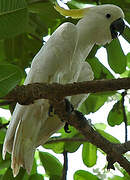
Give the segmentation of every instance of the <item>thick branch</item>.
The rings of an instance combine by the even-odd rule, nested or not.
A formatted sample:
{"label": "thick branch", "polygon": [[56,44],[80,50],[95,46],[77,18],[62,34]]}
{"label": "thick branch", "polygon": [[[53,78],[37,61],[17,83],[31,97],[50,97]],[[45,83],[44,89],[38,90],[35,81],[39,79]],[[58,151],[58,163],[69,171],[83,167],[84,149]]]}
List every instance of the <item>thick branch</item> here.
{"label": "thick branch", "polygon": [[[60,118],[61,119],[73,126],[77,129],[78,129],[81,134],[83,134],[86,139],[86,141],[88,141],[95,145],[96,146],[101,149],[106,153],[108,158],[108,162],[111,162],[112,159],[112,166],[113,164],[113,163],[118,162],[130,175],[130,164],[128,160],[124,157],[123,156],[118,150],[118,148],[116,148],[115,144],[114,144],[110,142],[102,136],[90,126],[88,122],[85,118],[81,120],[79,120],[79,119],[75,113],[72,113],[68,116],[65,110],[65,105],[64,101],[56,103],[57,102],[51,102],[56,112]],[[109,166],[110,168],[112,167],[110,166]]]}
{"label": "thick branch", "polygon": [[60,100],[67,96],[78,95],[78,94],[95,93],[100,92],[113,91],[117,90],[126,89],[124,90],[130,89],[130,78],[121,78],[121,79],[101,80],[88,81],[84,82],[72,83],[64,85],[55,83],[51,84],[41,83],[37,83],[20,86],[18,86],[7,95],[4,99],[15,101],[20,103],[21,104],[28,104],[33,103],[34,100],[41,99]]}

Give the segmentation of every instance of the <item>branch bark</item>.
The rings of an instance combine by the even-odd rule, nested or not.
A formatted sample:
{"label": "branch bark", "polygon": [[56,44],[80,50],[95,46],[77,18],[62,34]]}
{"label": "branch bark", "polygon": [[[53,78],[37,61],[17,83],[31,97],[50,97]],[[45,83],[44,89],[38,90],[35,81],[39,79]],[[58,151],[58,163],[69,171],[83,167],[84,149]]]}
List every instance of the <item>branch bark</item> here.
{"label": "branch bark", "polygon": [[90,93],[102,92],[120,90],[120,89],[124,89],[126,90],[130,88],[130,78],[121,78],[123,79],[102,80],[98,80],[86,82],[82,82],[63,85],[55,83],[51,84],[41,83],[37,83],[20,86],[17,87],[13,90],[6,96],[7,97],[2,98],[8,101],[15,101],[23,105],[27,105],[34,102],[35,100],[42,99],[48,99],[50,103],[53,107],[59,118],[78,129],[80,133],[84,135],[85,139],[104,151],[107,155],[108,165],[109,168],[114,168],[113,163],[118,162],[130,175],[130,162],[121,154],[125,152],[125,151],[122,147],[122,152],[119,152],[119,146],[114,144],[110,142],[102,136],[90,126],[88,122],[81,113],[81,117],[77,116],[77,111],[74,111],[70,114],[67,113],[64,98],[67,96]]}
{"label": "branch bark", "polygon": [[51,84],[43,83],[35,83],[26,85],[18,86],[11,91],[7,96],[2,99],[4,99],[12,101],[15,101],[25,105],[33,103],[34,100],[43,99],[55,100],[59,101],[63,99],[65,98],[63,97],[81,94],[94,93],[102,92],[113,91],[124,89],[126,89],[124,90],[130,89],[130,78],[119,78],[121,79],[102,80],[98,80],[82,82],[66,84],[65,85],[56,83]]}

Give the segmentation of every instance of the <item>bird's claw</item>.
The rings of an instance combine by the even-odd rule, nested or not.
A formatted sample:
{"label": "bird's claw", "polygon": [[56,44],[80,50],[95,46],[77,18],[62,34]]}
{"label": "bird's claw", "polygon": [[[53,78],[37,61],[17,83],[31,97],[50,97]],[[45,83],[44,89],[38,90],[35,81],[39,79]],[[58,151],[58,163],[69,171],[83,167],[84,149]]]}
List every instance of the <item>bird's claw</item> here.
{"label": "bird's claw", "polygon": [[50,117],[54,117],[53,116],[51,113],[53,113],[53,106],[51,104],[48,111],[48,116]]}
{"label": "bird's claw", "polygon": [[69,114],[73,112],[74,111],[74,107],[73,106],[69,101],[68,99],[65,99],[66,108],[66,112]]}
{"label": "bird's claw", "polygon": [[68,126],[70,125],[66,122],[64,126],[64,130],[66,133],[70,133],[72,131],[70,131]]}
{"label": "bird's claw", "polygon": [[[72,104],[70,103],[68,99],[65,99],[66,111],[68,114],[69,116],[74,110],[74,108]],[[52,113],[56,114],[55,113],[55,112],[52,105],[50,105],[48,112],[48,116],[51,117],[53,117]],[[69,125],[66,121],[64,128],[64,129],[66,133],[70,133],[71,131],[69,129]],[[61,121],[62,121],[62,120],[61,119]]]}
{"label": "bird's claw", "polygon": [[[68,113],[69,116],[74,110],[74,107],[73,106],[69,101],[68,99],[65,99],[66,108],[66,112]],[[64,129],[66,133],[70,133],[71,131],[69,129],[69,125],[66,121],[64,128]]]}

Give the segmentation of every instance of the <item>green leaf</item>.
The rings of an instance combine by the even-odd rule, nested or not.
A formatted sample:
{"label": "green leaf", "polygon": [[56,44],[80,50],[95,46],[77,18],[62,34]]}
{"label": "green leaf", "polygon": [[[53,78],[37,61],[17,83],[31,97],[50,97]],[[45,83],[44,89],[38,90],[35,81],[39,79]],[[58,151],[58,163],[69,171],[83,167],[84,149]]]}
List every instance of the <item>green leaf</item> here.
{"label": "green leaf", "polygon": [[87,142],[83,144],[82,154],[82,158],[84,163],[87,167],[91,167],[95,165],[97,160],[97,147],[92,144],[88,142]]}
{"label": "green leaf", "polygon": [[20,82],[22,78],[22,74],[23,75],[21,70],[17,66],[10,64],[4,64],[0,63],[0,97],[4,96],[11,91],[19,82],[20,84]]}
{"label": "green leaf", "polygon": [[9,38],[4,40],[4,46],[3,51],[5,52],[6,60],[10,63],[18,65],[21,69],[26,69],[24,68],[29,67],[33,58],[39,50],[43,44],[41,40],[36,39],[30,35],[22,34],[13,38]]}
{"label": "green leaf", "polygon": [[59,13],[54,9],[54,5],[50,2],[44,1],[46,2],[40,2],[30,3],[28,7],[29,7],[29,11],[33,13],[37,13],[41,20],[42,20],[43,32],[46,28],[50,28],[52,32],[53,31],[57,28],[56,27],[60,24],[60,19],[65,19],[65,17],[61,16],[60,13]]}
{"label": "green leaf", "polygon": [[10,165],[10,163],[11,159],[9,154],[7,154],[5,160],[3,160],[2,155],[2,149],[3,145],[1,143],[0,145],[0,172],[1,170],[1,169],[5,169],[6,168],[7,169]]}
{"label": "green leaf", "polygon": [[95,55],[100,47],[101,46],[99,46],[95,44],[94,46],[87,57],[87,59],[90,59],[95,58]]}
{"label": "green leaf", "polygon": [[128,111],[126,111],[127,119],[127,125],[130,125],[130,112]]}
{"label": "green leaf", "polygon": [[5,180],[9,179],[10,180],[14,180],[13,174],[12,173],[12,169],[9,167],[3,176],[3,180]]}
{"label": "green leaf", "polygon": [[44,180],[43,176],[39,174],[35,174],[31,175],[28,179],[29,180]]}
{"label": "green leaf", "polygon": [[100,179],[96,176],[92,174],[91,173],[84,170],[79,170],[75,172],[74,175],[74,180],[98,180]]}
{"label": "green leaf", "polygon": [[13,176],[12,169],[9,167],[6,171],[4,175],[3,176],[2,180],[15,180],[13,179],[18,180],[22,180],[26,171],[24,170],[26,169],[21,168],[19,173],[16,177],[15,179]]}
{"label": "green leaf", "polygon": [[48,176],[50,176],[52,178],[53,176],[57,176],[58,177],[57,180],[60,180],[62,175],[62,167],[63,169],[62,165],[58,159],[49,153],[45,152],[39,152],[40,159],[45,170]]}
{"label": "green leaf", "polygon": [[[51,143],[47,143],[43,145],[44,148],[53,150],[55,153],[63,153],[64,149],[64,142],[53,142]],[[50,138],[50,140],[54,140],[59,139],[61,138]]]}
{"label": "green leaf", "polygon": [[0,170],[3,169],[8,168],[10,165],[10,159],[6,159],[8,160],[1,160],[0,163]]}
{"label": "green leaf", "polygon": [[[81,142],[64,142],[64,139],[62,143],[61,141],[59,142],[55,142],[55,140],[58,140],[66,138],[81,138],[82,136],[76,129],[71,126],[69,126],[70,133],[65,133],[64,128],[60,129],[58,132],[62,133],[61,136],[57,137],[54,137],[50,138],[51,142],[49,143],[44,144],[43,147],[47,149],[51,149],[56,153],[63,153],[64,151],[65,150],[70,153],[74,152],[78,149],[81,144]],[[54,139],[54,143],[53,141]]]}
{"label": "green leaf", "polygon": [[6,132],[5,129],[0,129],[0,144],[3,144]]}
{"label": "green leaf", "polygon": [[0,180],[2,180],[2,178],[6,171],[6,168],[2,168],[4,169],[0,169]]}
{"label": "green leaf", "polygon": [[123,114],[121,101],[116,102],[113,106],[113,107],[109,113],[108,116],[107,120],[109,125],[111,126],[120,125],[123,121]]}
{"label": "green leaf", "polygon": [[114,39],[116,40],[113,40],[110,44],[106,45],[106,48],[108,56],[108,62],[111,68],[115,73],[119,73],[119,74],[123,73],[126,69],[126,64],[127,60],[125,55],[121,47],[120,43],[118,39]]}
{"label": "green leaf", "polygon": [[4,47],[4,40],[0,40],[0,61],[1,61],[5,60],[5,56]]}
{"label": "green leaf", "polygon": [[64,148],[67,152],[72,153],[77,151],[81,144],[81,142],[66,142],[64,146]]}
{"label": "green leaf", "polygon": [[0,124],[4,124],[8,123],[8,120],[3,117],[0,117]]}
{"label": "green leaf", "polygon": [[98,123],[94,124],[94,127],[97,129],[105,130],[107,126],[106,124],[102,123]]}
{"label": "green leaf", "polygon": [[95,58],[87,59],[87,61],[91,66],[94,73],[95,80],[96,79],[111,79],[115,77],[110,73],[110,72],[103,64],[99,62],[98,58],[94,57]]}
{"label": "green leaf", "polygon": [[120,141],[108,133],[105,132],[105,131],[98,129],[97,130],[98,132],[108,140],[111,142],[116,143],[120,143]]}
{"label": "green leaf", "polygon": [[103,94],[99,93],[95,94],[90,94],[89,96],[83,103],[80,107],[79,110],[84,114],[88,114],[92,112],[93,113],[97,111],[100,107],[104,105],[104,104],[107,100],[108,99],[108,95]]}
{"label": "green leaf", "polygon": [[32,169],[30,174],[33,175],[31,174],[36,174],[37,172],[37,167],[36,160],[34,158]]}
{"label": "green leaf", "polygon": [[128,53],[127,56],[127,65],[129,69],[130,67],[130,53]]}
{"label": "green leaf", "polygon": [[26,31],[27,24],[28,20],[28,16],[27,5],[25,0],[1,0],[0,3],[0,26],[3,28],[0,28],[0,39],[5,38],[7,38],[15,36],[22,33]]}
{"label": "green leaf", "polygon": [[124,31],[123,34],[122,34],[125,39],[130,43],[130,28],[127,26],[126,26]]}
{"label": "green leaf", "polygon": [[[59,137],[64,138],[82,138],[82,135],[78,132],[80,131],[76,131],[78,130],[74,128],[75,127],[69,126],[70,133],[65,133],[64,128],[63,128],[58,132],[62,132],[62,135]],[[64,142],[64,150],[66,150],[68,152],[73,153],[73,152],[77,151],[77,150],[81,144],[81,142]]]}

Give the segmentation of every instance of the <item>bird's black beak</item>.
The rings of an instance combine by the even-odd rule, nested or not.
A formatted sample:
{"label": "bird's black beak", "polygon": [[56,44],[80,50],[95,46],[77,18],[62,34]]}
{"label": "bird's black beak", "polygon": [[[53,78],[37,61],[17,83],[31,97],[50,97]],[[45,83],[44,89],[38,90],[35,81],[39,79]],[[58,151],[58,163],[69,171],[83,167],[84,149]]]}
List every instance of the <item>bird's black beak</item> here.
{"label": "bird's black beak", "polygon": [[114,39],[118,37],[118,36],[122,34],[125,28],[125,24],[122,18],[120,18],[116,20],[110,25],[110,28],[112,39]]}

